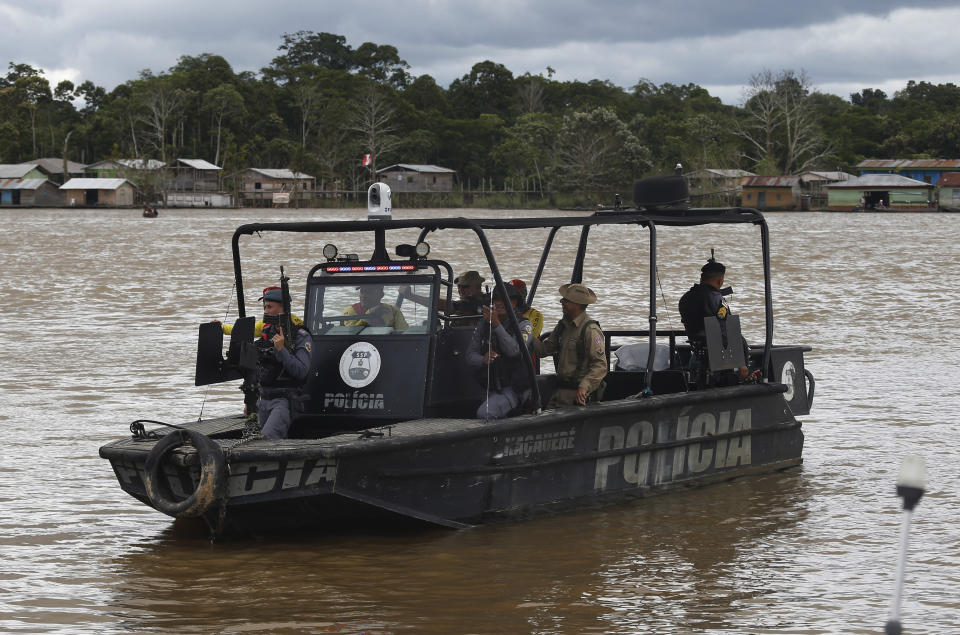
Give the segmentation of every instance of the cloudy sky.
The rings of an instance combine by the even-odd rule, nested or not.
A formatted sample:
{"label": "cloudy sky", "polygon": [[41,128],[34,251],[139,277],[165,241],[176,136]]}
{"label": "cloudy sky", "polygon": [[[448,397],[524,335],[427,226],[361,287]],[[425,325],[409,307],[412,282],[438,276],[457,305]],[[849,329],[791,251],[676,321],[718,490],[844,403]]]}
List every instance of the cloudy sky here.
{"label": "cloudy sky", "polygon": [[503,64],[515,74],[546,74],[549,65],[558,80],[607,80],[629,89],[642,77],[657,83],[699,84],[726,103],[738,104],[750,76],[765,68],[805,70],[818,90],[844,96],[866,87],[884,89],[890,96],[910,80],[960,83],[960,39],[955,32],[960,22],[960,2],[937,0],[822,0],[753,2],[742,0],[399,0],[393,2],[320,0],[254,2],[246,0],[136,0],[0,0],[0,63],[27,63],[43,69],[53,85],[65,78],[78,83],[88,79],[108,89],[135,77],[142,68],[158,73],[171,67],[181,55],[219,54],[237,70],[259,71],[275,57],[283,34],[303,30],[344,35],[352,48],[367,41],[395,45],[415,75],[430,74],[443,86],[468,72],[474,63],[488,59]]}

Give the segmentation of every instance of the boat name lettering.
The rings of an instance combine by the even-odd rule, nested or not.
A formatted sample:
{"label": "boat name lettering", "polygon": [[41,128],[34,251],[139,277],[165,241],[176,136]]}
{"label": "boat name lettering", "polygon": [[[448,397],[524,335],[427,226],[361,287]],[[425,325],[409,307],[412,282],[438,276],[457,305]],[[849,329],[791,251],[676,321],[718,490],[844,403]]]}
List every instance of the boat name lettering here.
{"label": "boat name lettering", "polygon": [[318,485],[322,482],[332,483],[336,480],[337,466],[336,460],[326,459],[307,459],[305,460],[295,460],[242,464],[231,473],[228,485],[228,496],[234,497],[258,494]]}
{"label": "boat name lettering", "polygon": [[[748,433],[741,436],[687,444],[658,451],[672,454],[672,459],[651,461],[652,453],[643,451],[632,454],[615,454],[598,458],[596,464],[594,489],[601,489],[649,485],[652,478],[655,484],[676,480],[681,477],[706,471],[710,468],[719,469],[751,464],[751,438]],[[692,439],[752,429],[752,410],[747,408],[735,412],[723,411],[717,413],[703,412],[691,417],[685,414],[679,415],[675,426],[661,427],[661,433],[668,433],[668,437],[656,440],[662,442],[671,440],[668,429],[675,428],[674,440]],[[614,425],[601,428],[598,435],[597,450],[602,452],[647,446],[655,441],[655,427],[650,421],[639,421],[627,426]],[[622,473],[622,481],[618,478]]]}
{"label": "boat name lettering", "polygon": [[336,408],[355,409],[384,410],[384,393],[363,393],[359,392],[345,393],[328,393],[324,393],[324,408],[331,406]]}
{"label": "boat name lettering", "polygon": [[504,439],[503,457],[516,456],[527,456],[535,454],[565,450],[572,450],[575,445],[575,427],[568,430],[516,436],[509,436]]}

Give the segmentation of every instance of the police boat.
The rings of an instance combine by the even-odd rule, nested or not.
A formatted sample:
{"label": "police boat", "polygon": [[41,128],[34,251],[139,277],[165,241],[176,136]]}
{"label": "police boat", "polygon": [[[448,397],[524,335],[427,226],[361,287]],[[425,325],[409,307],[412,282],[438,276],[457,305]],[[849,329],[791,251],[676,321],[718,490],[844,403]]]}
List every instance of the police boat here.
{"label": "police boat", "polygon": [[[637,180],[632,209],[618,204],[589,214],[531,218],[398,220],[380,213],[389,206],[389,191],[381,183],[370,187],[371,220],[242,224],[231,241],[239,316],[224,357],[221,328],[202,325],[196,372],[196,385],[249,378],[257,366],[252,317],[246,315],[240,242],[270,232],[316,234],[318,249],[332,233],[355,248],[364,240],[368,255],[343,255],[333,242],[323,247],[323,258],[306,274],[303,319],[312,336],[312,363],[301,411],[293,420],[288,439],[270,440],[255,433],[244,416],[226,416],[146,430],[142,421],[131,424],[132,436],[101,446],[100,457],[109,460],[123,491],[171,517],[201,517],[214,536],[339,528],[352,521],[378,527],[422,522],[457,528],[627,500],[800,465],[804,436],[797,416],[809,413],[816,384],[803,363],[807,345],[774,344],[768,226],[758,210],[743,208],[693,209],[684,204],[688,188],[680,176]],[[455,276],[449,263],[432,253],[426,240],[432,232],[460,232],[477,240],[496,287],[505,292],[506,283],[487,232],[538,230],[547,236],[526,300],[532,304],[555,238],[562,231],[580,235],[569,281],[580,283],[593,228],[609,224],[637,234],[636,260],[649,260],[649,307],[632,328],[604,332],[610,370],[599,402],[544,410],[557,378],[524,355],[530,398],[516,415],[488,422],[474,417],[485,390],[464,360],[476,319],[451,312]],[[682,330],[657,329],[657,228],[690,226],[744,224],[760,227],[765,299],[765,340],[749,349],[750,365],[760,370],[754,382],[707,386],[702,373],[690,370],[691,349]],[[411,288],[422,300],[400,305],[406,329],[343,316],[343,308],[356,300],[358,287],[381,286],[388,302]],[[706,328],[709,372],[721,372],[743,362],[735,319],[725,329]],[[643,363],[626,367],[611,362],[623,337],[644,343]],[[391,242],[391,235],[418,233],[415,245]],[[518,315],[508,306],[509,321],[516,327]],[[601,283],[588,281],[603,294]]]}

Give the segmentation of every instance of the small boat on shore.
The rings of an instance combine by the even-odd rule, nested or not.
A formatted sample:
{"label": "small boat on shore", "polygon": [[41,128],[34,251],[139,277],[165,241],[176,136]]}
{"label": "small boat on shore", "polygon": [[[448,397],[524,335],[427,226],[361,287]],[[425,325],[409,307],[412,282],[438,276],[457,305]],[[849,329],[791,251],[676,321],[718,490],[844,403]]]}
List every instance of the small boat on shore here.
{"label": "small boat on shore", "polygon": [[[250,433],[244,416],[228,416],[146,430],[142,420],[131,424],[132,436],[100,447],[100,456],[109,461],[124,492],[172,517],[203,517],[213,536],[331,528],[352,522],[386,524],[416,521],[456,528],[612,503],[794,466],[802,462],[803,435],[798,417],[811,411],[814,377],[804,368],[804,353],[812,349],[799,344],[774,344],[768,226],[759,211],[743,208],[690,209],[645,203],[649,186],[640,181],[634,188],[635,208],[614,207],[579,216],[496,219],[455,218],[243,224],[235,230],[232,246],[239,315],[225,359],[220,327],[201,326],[196,385],[239,379],[256,361],[251,349],[254,317],[246,315],[240,248],[242,238],[272,233],[314,233],[325,256],[306,274],[303,319],[312,334],[312,363],[304,412],[295,418],[288,439],[270,440]],[[558,232],[580,233],[569,281],[581,282],[593,227],[610,226],[637,236],[634,258],[649,271],[649,303],[632,328],[605,332],[607,359],[619,349],[614,340],[643,343],[645,364],[627,370],[611,363],[600,402],[543,410],[558,380],[554,373],[538,373],[532,358],[524,360],[531,399],[517,415],[489,422],[474,417],[485,390],[464,362],[474,326],[467,319],[441,310],[452,305],[453,271],[441,254],[433,254],[425,240],[431,232],[457,232],[478,242],[496,288],[507,292],[489,232],[533,232],[547,236],[526,300],[532,303]],[[688,370],[691,352],[683,331],[657,329],[657,229],[711,224],[759,226],[764,270],[765,342],[749,349],[751,365],[760,371],[756,382],[718,387],[697,386],[697,374]],[[407,328],[348,323],[342,311],[366,285],[381,287],[405,317]],[[327,238],[334,235],[359,253],[362,239],[367,256],[345,255]],[[398,244],[389,237],[419,231],[415,244]],[[405,287],[426,301],[403,303]],[[603,294],[602,279],[587,282]],[[513,326],[518,316],[508,308]]]}

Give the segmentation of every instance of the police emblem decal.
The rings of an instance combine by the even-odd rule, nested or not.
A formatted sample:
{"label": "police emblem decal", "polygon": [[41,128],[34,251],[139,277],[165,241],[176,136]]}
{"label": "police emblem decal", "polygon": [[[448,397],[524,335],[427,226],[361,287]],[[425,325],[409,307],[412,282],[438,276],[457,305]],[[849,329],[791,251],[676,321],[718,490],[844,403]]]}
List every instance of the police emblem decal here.
{"label": "police emblem decal", "polygon": [[348,347],[341,356],[339,364],[339,372],[342,380],[349,386],[353,388],[362,388],[376,380],[381,368],[381,357],[377,348],[369,342],[356,342]]}

